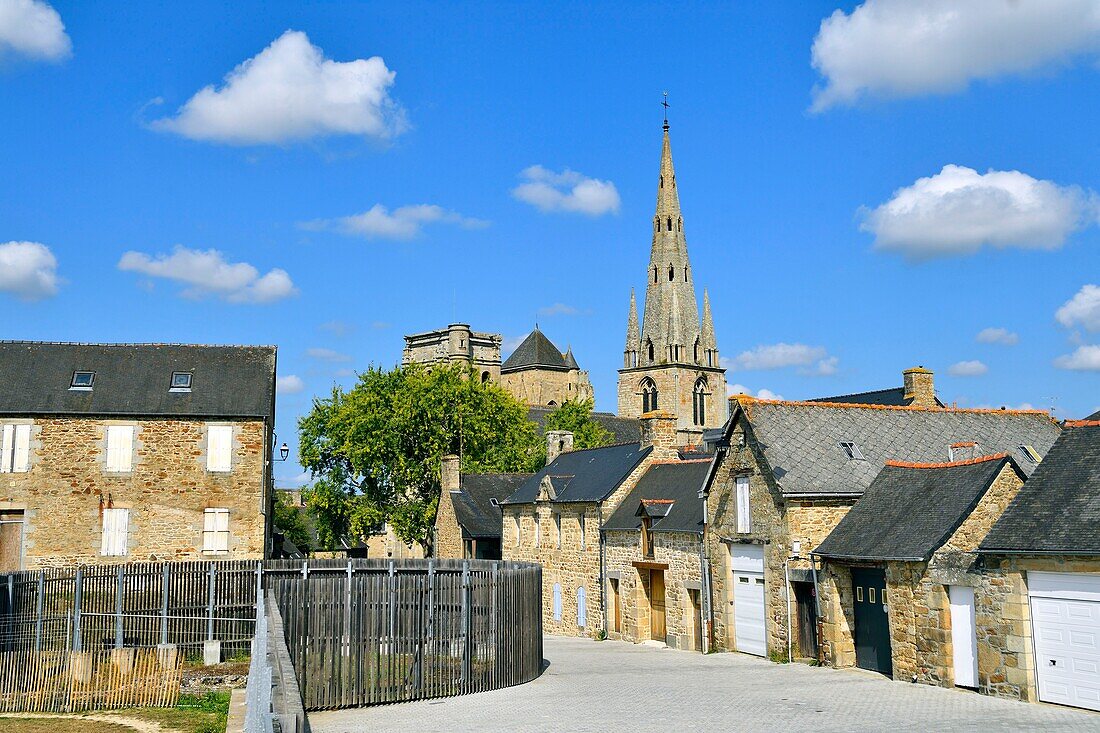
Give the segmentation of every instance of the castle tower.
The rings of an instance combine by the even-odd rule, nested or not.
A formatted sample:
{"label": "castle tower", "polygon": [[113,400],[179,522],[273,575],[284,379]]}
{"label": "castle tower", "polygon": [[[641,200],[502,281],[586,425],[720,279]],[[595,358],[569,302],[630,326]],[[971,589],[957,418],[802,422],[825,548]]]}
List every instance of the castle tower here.
{"label": "castle tower", "polygon": [[639,329],[636,301],[632,290],[623,368],[619,371],[618,412],[620,416],[636,418],[647,412],[659,409],[676,414],[678,438],[684,444],[701,442],[702,429],[721,426],[727,417],[725,371],[719,365],[719,356],[708,294],[704,294],[703,316],[700,320],[671,151],[667,119],[663,129],[663,143],[655,213],[652,224],[652,240],[643,318]]}

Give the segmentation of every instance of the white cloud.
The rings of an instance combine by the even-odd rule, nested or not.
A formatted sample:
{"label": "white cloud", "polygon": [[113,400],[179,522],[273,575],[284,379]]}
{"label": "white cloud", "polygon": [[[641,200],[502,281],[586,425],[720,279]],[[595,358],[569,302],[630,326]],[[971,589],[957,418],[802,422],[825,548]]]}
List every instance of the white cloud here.
{"label": "white cloud", "polygon": [[1086,284],[1068,301],[1059,308],[1055,315],[1058,322],[1067,327],[1081,326],[1091,332],[1100,331],[1100,286],[1093,284]]}
{"label": "white cloud", "polygon": [[339,338],[343,338],[355,329],[352,324],[339,320],[333,320],[323,323],[318,327],[320,330],[329,331]]}
{"label": "white cloud", "polygon": [[988,371],[988,367],[980,361],[976,360],[959,361],[948,368],[948,373],[954,376],[968,377],[985,375]]}
{"label": "white cloud", "polygon": [[476,229],[490,226],[488,221],[464,216],[436,205],[422,204],[398,207],[391,212],[383,204],[376,204],[364,213],[345,217],[301,223],[302,228],[313,230],[333,229],[342,233],[373,239],[410,240],[421,234],[424,225],[435,223],[451,224],[466,229]]}
{"label": "white cloud", "polygon": [[1018,344],[1019,339],[1018,334],[1010,331],[1004,328],[996,327],[988,327],[979,332],[976,337],[976,341],[980,343],[996,344],[1009,346]]}
{"label": "white cloud", "polygon": [[753,391],[741,384],[727,385],[727,393],[731,396],[738,394],[743,394],[765,400],[784,400],[785,398],[781,395],[773,392],[765,388],[761,389],[754,394]]}
{"label": "white cloud", "polygon": [[865,96],[906,97],[963,90],[972,79],[987,79],[1067,62],[1078,54],[1094,54],[1100,47],[1100,8],[1095,0],[994,0],[962,2],[955,0],[868,0],[847,14],[838,9],[822,22],[812,47],[812,64],[826,82],[814,89],[812,110],[820,111],[835,105],[853,103]]}
{"label": "white cloud", "polygon": [[0,292],[8,292],[25,301],[32,301],[55,295],[58,289],[57,260],[49,248],[42,243],[22,241],[11,241],[0,245]]}
{"label": "white cloud", "polygon": [[1100,345],[1081,345],[1071,354],[1059,356],[1054,362],[1055,366],[1062,369],[1080,371],[1100,371]]}
{"label": "white cloud", "polygon": [[117,265],[120,270],[137,272],[155,278],[162,278],[182,283],[187,286],[181,293],[184,297],[198,299],[212,294],[232,303],[269,303],[295,295],[297,291],[286,271],[276,268],[262,275],[252,264],[227,262],[219,250],[193,250],[178,245],[170,255],[160,254],[154,256],[130,250],[124,254]]}
{"label": "white cloud", "polygon": [[332,363],[340,363],[349,362],[353,359],[350,355],[344,354],[328,348],[307,348],[306,355],[311,358]]}
{"label": "white cloud", "polygon": [[327,135],[357,135],[380,139],[391,138],[406,128],[402,110],[388,94],[396,76],[379,56],[342,63],[326,59],[321,49],[313,45],[305,33],[288,30],[256,56],[243,62],[228,74],[220,88],[211,85],[202,89],[180,108],[176,116],[151,122],[153,128],[174,132],[192,139],[237,145],[275,144]]}
{"label": "white cloud", "polygon": [[567,315],[565,316],[579,315],[581,311],[574,307],[561,303],[554,303],[553,305],[539,308],[537,312],[539,316],[544,316]]}
{"label": "white cloud", "polygon": [[594,216],[618,212],[620,207],[620,197],[613,182],[594,179],[566,168],[558,174],[537,164],[523,170],[520,175],[525,181],[512,190],[512,195],[517,199],[533,205],[544,213],[560,211],[578,213]]}
{"label": "white cloud", "polygon": [[8,51],[36,59],[55,61],[67,58],[71,53],[71,40],[65,32],[64,25],[57,11],[47,3],[39,0],[0,0],[0,55]]}
{"label": "white cloud", "polygon": [[758,346],[731,359],[722,358],[722,365],[729,370],[770,370],[795,366],[800,367],[800,372],[809,375],[830,375],[836,373],[839,359],[829,355],[824,347],[801,344],[778,343],[778,344]]}
{"label": "white cloud", "polygon": [[304,391],[305,387],[304,381],[296,375],[288,375],[277,378],[276,387],[277,394],[289,395],[298,394]]}
{"label": "white cloud", "polygon": [[503,338],[501,348],[502,355],[508,355],[512,352],[526,339],[529,334],[523,334],[518,336],[508,336]]}
{"label": "white cloud", "polygon": [[974,253],[984,245],[998,248],[1015,247],[1023,249],[1056,249],[1062,246],[1069,234],[1095,221],[1098,213],[1097,196],[1073,186],[1063,187],[1050,181],[1040,180],[1018,171],[990,171],[984,174],[963,166],[945,165],[938,174],[917,180],[913,185],[895,191],[892,199],[872,210],[865,210],[861,230],[874,234],[876,249],[899,252],[913,261]]}

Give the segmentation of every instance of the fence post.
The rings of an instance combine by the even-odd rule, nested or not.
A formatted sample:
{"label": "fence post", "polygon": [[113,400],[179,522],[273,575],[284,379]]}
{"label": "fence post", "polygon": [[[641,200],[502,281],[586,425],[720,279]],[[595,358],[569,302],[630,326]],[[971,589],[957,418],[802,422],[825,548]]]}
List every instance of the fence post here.
{"label": "fence post", "polygon": [[388,653],[393,656],[394,652],[393,644],[396,631],[396,583],[395,564],[392,558],[389,563],[388,606],[389,610],[388,643]]}
{"label": "fence post", "polygon": [[470,597],[470,585],[469,564],[468,560],[464,560],[463,565],[461,600],[462,658],[461,669],[461,688],[464,693],[470,682],[471,674],[470,633],[471,620]]}
{"label": "fence post", "polygon": [[116,619],[115,648],[118,649],[122,647],[123,643],[123,618],[122,614],[124,570],[122,564],[118,565],[116,587]]}
{"label": "fence post", "polygon": [[346,572],[345,604],[343,617],[344,629],[342,651],[344,657],[350,656],[351,638],[352,600],[353,565],[350,559],[347,561]]}
{"label": "fence post", "polygon": [[221,660],[220,642],[214,640],[215,581],[216,573],[216,563],[211,561],[209,567],[208,592],[208,599],[207,610],[208,614],[207,631],[207,639],[204,643],[204,665],[217,665]]}
{"label": "fence post", "polygon": [[255,607],[258,613],[260,612],[263,599],[263,561],[257,561],[256,566],[256,588]]}
{"label": "fence post", "polygon": [[41,651],[41,644],[43,628],[44,600],[44,570],[40,570],[38,576],[38,592],[36,606],[36,622],[35,651]]}
{"label": "fence post", "polygon": [[166,646],[168,643],[168,614],[170,573],[168,563],[164,563],[162,573],[162,593],[161,616],[161,644]]}
{"label": "fence post", "polygon": [[81,607],[82,603],[83,567],[77,569],[74,580],[74,595],[72,637],[72,645],[73,651],[82,651],[81,626]]}

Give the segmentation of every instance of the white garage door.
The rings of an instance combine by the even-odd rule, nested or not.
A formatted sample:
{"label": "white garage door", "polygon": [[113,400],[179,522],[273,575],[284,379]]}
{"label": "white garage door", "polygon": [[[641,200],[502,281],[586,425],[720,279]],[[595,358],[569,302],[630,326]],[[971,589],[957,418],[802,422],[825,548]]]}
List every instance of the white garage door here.
{"label": "white garage door", "polygon": [[762,656],[766,656],[763,545],[730,545],[733,588],[735,642],[737,651]]}
{"label": "white garage door", "polygon": [[1100,711],[1100,575],[1029,572],[1028,580],[1040,700],[1086,708]]}

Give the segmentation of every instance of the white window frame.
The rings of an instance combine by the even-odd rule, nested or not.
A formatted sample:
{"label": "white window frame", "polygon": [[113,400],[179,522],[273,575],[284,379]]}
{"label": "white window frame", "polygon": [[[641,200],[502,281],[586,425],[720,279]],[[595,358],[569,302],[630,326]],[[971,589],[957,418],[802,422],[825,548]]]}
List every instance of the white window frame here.
{"label": "white window frame", "polygon": [[739,533],[750,533],[752,529],[751,504],[750,493],[750,481],[748,476],[738,476],[735,480],[736,508],[736,531]]}
{"label": "white window frame", "polygon": [[229,555],[230,533],[229,525],[230,513],[228,508],[208,508],[204,510],[203,535],[203,555]]}
{"label": "white window frame", "polygon": [[31,424],[4,424],[0,433],[0,473],[21,473],[30,471],[30,448]]}
{"label": "white window frame", "polygon": [[580,537],[580,547],[582,551],[586,549],[586,517],[582,509],[582,511],[578,518],[579,531]]}
{"label": "white window frame", "polygon": [[101,556],[120,557],[128,555],[129,508],[112,508],[102,509],[101,532]]}
{"label": "white window frame", "polygon": [[112,473],[130,473],[133,469],[133,461],[135,425],[108,425],[106,429],[105,442],[105,471]]}
{"label": "white window frame", "polygon": [[232,471],[233,446],[233,425],[215,425],[207,425],[206,467],[207,471],[217,473],[228,473]]}
{"label": "white window frame", "polygon": [[562,514],[556,512],[554,515],[554,521],[556,532],[556,548],[560,549],[562,545],[561,515]]}

